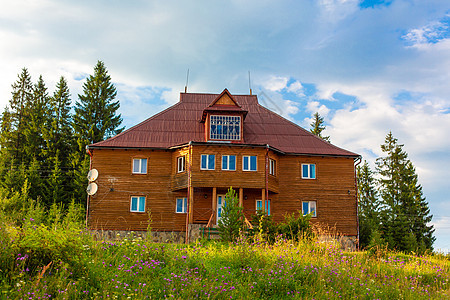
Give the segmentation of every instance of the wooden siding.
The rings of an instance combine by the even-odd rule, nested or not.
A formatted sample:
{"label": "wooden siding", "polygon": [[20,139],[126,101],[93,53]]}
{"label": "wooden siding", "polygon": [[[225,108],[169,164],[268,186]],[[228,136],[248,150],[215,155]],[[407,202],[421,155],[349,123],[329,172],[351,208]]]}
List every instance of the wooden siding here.
{"label": "wooden siding", "polygon": [[[185,231],[187,213],[176,213],[176,199],[187,197],[189,168],[189,146],[175,150],[94,150],[92,161],[92,168],[96,168],[99,172],[97,183],[99,187],[98,192],[90,198],[89,226],[96,229],[135,230],[146,230],[148,225],[148,216],[147,212],[151,211],[152,223],[152,231]],[[269,194],[267,198],[271,200],[271,213],[276,221],[281,221],[286,213],[301,211],[301,201],[317,201],[317,216],[313,221],[333,226],[344,235],[357,235],[356,208],[356,196],[353,158],[345,158],[281,155],[269,150],[269,157],[276,160],[276,176],[268,175]],[[191,180],[194,189],[193,198],[193,223],[206,223],[213,210],[213,187],[216,187],[216,195],[225,194],[229,187],[233,187],[237,193],[243,188],[243,206],[246,217],[250,220],[256,209],[256,200],[262,200],[262,192],[266,185],[265,160],[267,148],[212,145],[193,145],[191,151],[192,155]],[[131,196],[146,196],[146,213],[130,212]],[[147,174],[132,174],[132,158],[148,158]],[[257,155],[257,171],[242,171],[242,157],[247,155]],[[311,163],[316,165],[316,179],[301,179],[301,163]],[[215,170],[200,170],[201,154],[215,154]],[[236,171],[221,171],[222,155],[236,155]],[[177,158],[181,156],[185,156],[186,167],[184,172],[177,173]]]}
{"label": "wooden siding", "polygon": [[[292,212],[301,211],[302,207],[302,201],[316,201],[317,207],[317,217],[313,218],[313,222],[318,223],[326,224],[331,227],[335,226],[338,232],[345,235],[357,235],[357,207],[354,170],[354,161],[350,158],[341,158],[294,156],[281,156],[279,166],[279,183],[280,181],[278,200],[272,211],[275,220],[280,221],[282,218],[282,211]],[[302,179],[301,174],[301,163],[316,164],[316,179]]]}

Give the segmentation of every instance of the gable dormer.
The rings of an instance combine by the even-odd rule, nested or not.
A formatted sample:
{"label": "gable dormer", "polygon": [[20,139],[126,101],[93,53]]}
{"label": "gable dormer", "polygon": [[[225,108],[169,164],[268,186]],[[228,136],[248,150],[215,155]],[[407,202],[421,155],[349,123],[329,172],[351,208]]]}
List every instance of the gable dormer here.
{"label": "gable dormer", "polygon": [[239,143],[244,141],[243,132],[243,124],[247,111],[242,109],[241,105],[237,102],[227,89],[223,89],[225,90],[208,105],[203,111],[201,122],[205,124],[205,141],[222,141],[235,142]]}

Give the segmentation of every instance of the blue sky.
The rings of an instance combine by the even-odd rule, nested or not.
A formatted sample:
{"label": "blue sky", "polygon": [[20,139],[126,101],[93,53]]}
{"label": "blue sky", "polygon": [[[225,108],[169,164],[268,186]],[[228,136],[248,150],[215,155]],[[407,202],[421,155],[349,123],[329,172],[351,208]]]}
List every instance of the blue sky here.
{"label": "blue sky", "polygon": [[381,1],[334,0],[300,1],[205,1],[188,2],[174,1],[87,1],[17,0],[4,2],[0,14],[0,106],[6,106],[11,94],[11,87],[22,67],[27,67],[35,81],[41,73],[52,92],[60,76],[65,76],[69,83],[73,101],[81,93],[83,81],[98,60],[104,61],[117,88],[125,125],[129,127],[177,102],[186,82],[186,71],[190,70],[188,91],[193,92],[219,93],[225,88],[236,94],[248,94],[248,74],[250,70],[253,92],[258,95],[261,103],[307,129],[313,113],[317,111],[325,117],[328,134],[334,144],[360,154],[374,166],[375,158],[381,155],[380,145],[390,130],[402,145],[415,165],[433,216],[437,239],[435,249],[450,250],[450,73],[450,2],[446,0],[403,0]]}

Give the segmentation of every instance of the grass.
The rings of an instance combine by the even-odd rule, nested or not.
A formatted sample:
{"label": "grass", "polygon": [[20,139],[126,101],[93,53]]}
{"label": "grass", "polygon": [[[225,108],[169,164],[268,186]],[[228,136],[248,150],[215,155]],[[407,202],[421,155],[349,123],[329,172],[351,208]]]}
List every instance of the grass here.
{"label": "grass", "polygon": [[371,254],[366,252],[344,252],[335,244],[304,240],[294,242],[278,238],[273,245],[260,240],[252,241],[241,239],[233,244],[210,241],[198,241],[190,245],[170,244],[156,244],[149,241],[131,237],[115,241],[94,241],[88,232],[68,228],[38,225],[33,228],[31,219],[21,227],[13,227],[3,223],[0,229],[0,259],[1,299],[161,299],[165,298],[184,299],[356,299],[441,299],[450,297],[449,282],[449,260],[447,256],[434,254],[418,256],[386,251],[380,251]]}

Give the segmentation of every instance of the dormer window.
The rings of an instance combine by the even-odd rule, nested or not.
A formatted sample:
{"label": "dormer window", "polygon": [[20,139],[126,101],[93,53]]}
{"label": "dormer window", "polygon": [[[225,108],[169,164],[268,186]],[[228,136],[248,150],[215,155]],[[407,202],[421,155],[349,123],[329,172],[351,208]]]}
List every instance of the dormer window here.
{"label": "dormer window", "polygon": [[241,140],[241,116],[213,115],[210,115],[210,139],[217,140]]}

